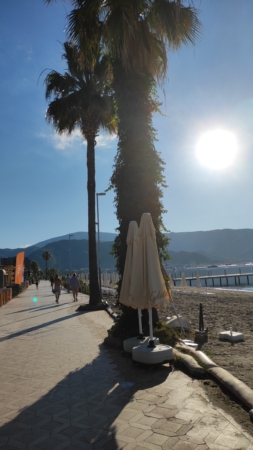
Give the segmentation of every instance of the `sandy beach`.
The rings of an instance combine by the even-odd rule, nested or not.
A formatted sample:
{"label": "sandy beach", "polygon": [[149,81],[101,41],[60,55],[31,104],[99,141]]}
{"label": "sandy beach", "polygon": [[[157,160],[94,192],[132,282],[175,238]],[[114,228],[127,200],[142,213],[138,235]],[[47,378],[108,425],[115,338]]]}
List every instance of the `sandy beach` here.
{"label": "sandy beach", "polygon": [[[252,366],[253,344],[253,292],[235,290],[231,290],[208,288],[184,287],[172,287],[172,294],[176,310],[191,321],[191,327],[190,338],[194,339],[195,330],[199,328],[199,304],[202,303],[204,314],[204,328],[208,328],[208,340],[199,346],[216,364],[227,370],[246,384],[253,390],[253,375]],[[244,341],[233,343],[219,340],[219,333],[226,330],[229,331],[231,326],[234,332],[235,330],[244,334]],[[160,320],[167,321],[167,317],[172,317],[175,313],[172,304],[168,303],[166,309],[158,310],[158,315]],[[115,297],[108,298],[111,307],[117,314],[119,311],[115,304]]]}
{"label": "sandy beach", "polygon": [[[198,348],[204,352],[218,365],[227,370],[236,377],[253,389],[252,355],[253,353],[253,292],[196,288],[173,288],[172,292],[175,305],[177,310],[182,312],[192,323],[192,337],[194,337],[194,330],[198,328],[199,314],[199,304],[202,303],[204,310],[204,325],[208,330],[208,341]],[[247,431],[253,434],[253,426],[248,414],[248,410],[234,398],[215,380],[202,380],[203,385],[207,391],[210,399],[214,405],[231,413],[237,422],[241,424]],[[233,343],[219,340],[219,332],[229,330],[231,326],[234,331],[243,332],[245,340],[243,342]],[[169,303],[165,311],[159,310],[160,319],[166,320],[166,317],[174,315],[174,309]]]}
{"label": "sandy beach", "polygon": [[[172,290],[174,302],[177,310],[182,312],[192,323],[192,330],[198,329],[199,313],[199,304],[202,303],[204,310],[204,325],[208,330],[208,341],[203,344],[201,348],[215,363],[227,370],[245,383],[253,390],[252,353],[253,355],[253,292],[197,288],[188,288],[175,288]],[[243,332],[245,341],[232,344],[231,342],[219,340],[219,332],[229,330],[231,326],[234,331]],[[165,311],[159,311],[159,315],[161,319],[166,320],[166,317],[174,314],[172,306],[169,303]]]}

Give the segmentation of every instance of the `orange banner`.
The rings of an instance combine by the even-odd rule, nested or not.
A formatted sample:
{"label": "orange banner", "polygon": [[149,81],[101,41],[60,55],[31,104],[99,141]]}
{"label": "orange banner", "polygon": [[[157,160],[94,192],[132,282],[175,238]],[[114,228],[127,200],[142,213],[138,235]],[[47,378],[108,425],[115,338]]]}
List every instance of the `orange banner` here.
{"label": "orange banner", "polygon": [[16,255],[16,262],[15,279],[15,284],[21,284],[23,280],[24,261],[24,257],[25,253],[23,252],[21,252]]}

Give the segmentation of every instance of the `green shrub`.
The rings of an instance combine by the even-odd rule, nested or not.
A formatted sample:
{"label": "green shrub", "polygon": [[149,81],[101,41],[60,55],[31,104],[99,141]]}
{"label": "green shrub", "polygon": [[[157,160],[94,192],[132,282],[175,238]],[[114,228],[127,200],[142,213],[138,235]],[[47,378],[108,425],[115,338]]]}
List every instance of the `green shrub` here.
{"label": "green shrub", "polygon": [[179,340],[180,338],[179,333],[173,328],[167,326],[164,322],[160,321],[156,323],[156,324],[153,331],[155,337],[159,338],[159,342],[162,344],[165,344],[173,347]]}
{"label": "green shrub", "polygon": [[89,295],[90,295],[90,289],[89,284],[88,284],[82,280],[79,280],[80,284],[80,288],[79,291],[84,294]]}
{"label": "green shrub", "polygon": [[26,284],[24,283],[20,284],[22,285],[14,284],[6,286],[9,288],[12,288],[12,298],[16,297],[22,292],[26,289]]}

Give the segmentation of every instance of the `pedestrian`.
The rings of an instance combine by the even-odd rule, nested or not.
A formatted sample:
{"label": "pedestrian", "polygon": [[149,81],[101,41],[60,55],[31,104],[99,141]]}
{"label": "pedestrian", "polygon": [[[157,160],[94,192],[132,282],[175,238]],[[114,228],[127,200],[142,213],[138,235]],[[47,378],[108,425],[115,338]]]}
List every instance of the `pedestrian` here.
{"label": "pedestrian", "polygon": [[36,288],[38,289],[39,280],[37,276],[35,279]]}
{"label": "pedestrian", "polygon": [[56,301],[56,303],[59,303],[59,299],[61,292],[62,281],[58,275],[57,273],[55,276],[55,279],[53,281],[53,290],[55,295]]}
{"label": "pedestrian", "polygon": [[50,280],[52,289],[53,289],[54,279],[52,275],[50,278]]}
{"label": "pedestrian", "polygon": [[70,286],[72,290],[74,302],[77,301],[78,301],[78,293],[80,285],[79,281],[75,273],[74,272],[70,280]]}
{"label": "pedestrian", "polygon": [[66,281],[66,287],[68,291],[69,294],[70,291],[70,278],[69,274],[67,274]]}

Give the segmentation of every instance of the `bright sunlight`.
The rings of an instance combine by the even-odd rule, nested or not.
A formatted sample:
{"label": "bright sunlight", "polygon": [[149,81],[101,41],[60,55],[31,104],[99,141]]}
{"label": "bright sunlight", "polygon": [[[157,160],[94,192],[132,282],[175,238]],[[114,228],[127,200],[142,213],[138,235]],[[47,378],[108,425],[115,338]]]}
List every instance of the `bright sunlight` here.
{"label": "bright sunlight", "polygon": [[220,170],[230,165],[234,161],[237,150],[237,143],[234,134],[228,131],[219,129],[217,130],[209,131],[201,136],[197,144],[196,152],[200,163],[212,169]]}

